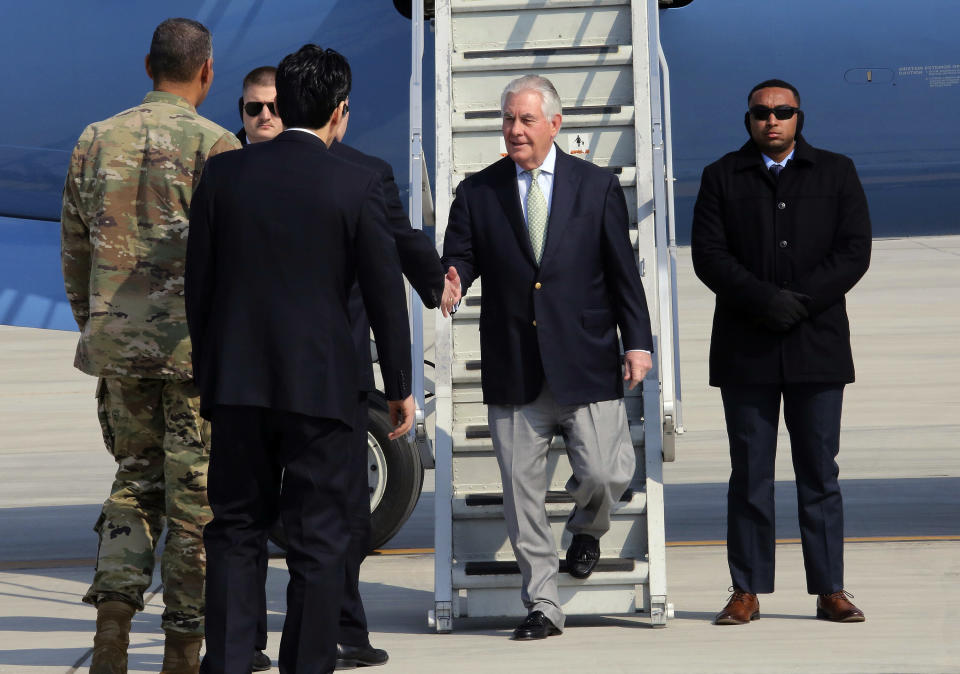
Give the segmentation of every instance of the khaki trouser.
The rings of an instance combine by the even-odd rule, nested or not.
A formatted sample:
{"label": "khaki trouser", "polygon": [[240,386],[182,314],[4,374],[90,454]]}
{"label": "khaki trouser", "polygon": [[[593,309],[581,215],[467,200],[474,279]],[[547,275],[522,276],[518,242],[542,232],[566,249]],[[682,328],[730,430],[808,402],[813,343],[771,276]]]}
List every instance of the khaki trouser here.
{"label": "khaki trouser", "polygon": [[100,379],[97,392],[98,412],[106,446],[118,465],[111,493],[94,528],[100,539],[95,577],[83,601],[95,605],[104,600],[122,600],[143,609],[143,595],[151,583],[157,546],[166,523],[167,534],[161,560],[161,578],[164,589],[163,630],[191,634],[203,634],[205,554],[203,543],[203,527],[212,519],[206,493],[210,425],[199,416],[199,394],[192,381],[113,377]]}
{"label": "khaki trouser", "polygon": [[636,461],[623,400],[619,399],[576,405],[559,405],[545,383],[537,399],[524,405],[487,405],[489,427],[502,478],[504,515],[507,532],[516,556],[522,578],[521,599],[528,612],[539,610],[559,629],[563,630],[565,617],[561,609],[557,579],[559,564],[557,545],[545,508],[545,499],[549,485],[548,458],[550,444],[559,427],[564,437],[567,454],[573,473],[565,485],[575,504],[565,527],[573,534],[588,534],[599,540],[610,528],[610,512],[633,479]]}

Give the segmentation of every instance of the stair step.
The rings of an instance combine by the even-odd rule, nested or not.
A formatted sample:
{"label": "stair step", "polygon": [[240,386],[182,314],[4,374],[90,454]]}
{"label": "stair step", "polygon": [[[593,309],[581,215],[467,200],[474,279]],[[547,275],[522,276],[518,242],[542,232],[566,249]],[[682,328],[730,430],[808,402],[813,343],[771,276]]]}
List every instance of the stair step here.
{"label": "stair step", "polygon": [[[466,506],[478,506],[503,505],[503,497],[502,493],[475,493],[473,494],[467,494],[463,499]],[[551,491],[546,492],[545,502],[548,504],[555,503],[573,503],[573,498],[567,491]],[[623,502],[630,502],[634,495],[633,489],[627,489],[618,501]]]}
{"label": "stair step", "polygon": [[[605,570],[596,569],[587,579],[576,579],[565,572],[565,562],[561,558],[561,570],[557,577],[558,586],[579,588],[602,586],[633,586],[645,584],[648,579],[648,565],[646,561],[630,559],[608,559],[609,564]],[[475,570],[489,571],[485,573],[467,573],[467,567],[471,564],[499,564],[495,562],[470,562],[465,565],[455,562],[452,569],[453,587],[460,589],[484,589],[509,588],[520,590],[522,579],[515,562],[502,562],[501,573],[494,572],[496,567],[479,566],[470,568]]]}
{"label": "stair step", "polygon": [[[516,559],[509,539],[502,505],[466,506],[463,499],[455,498],[452,505],[452,532],[454,543],[454,558],[462,563],[491,561],[510,562]],[[603,557],[640,558],[646,553],[647,545],[646,494],[639,492],[629,501],[616,504],[610,514],[610,530],[600,538],[600,550]],[[571,534],[566,525],[573,507],[572,502],[546,503],[545,509],[558,556],[563,558],[570,543]]]}
{"label": "stair step", "polygon": [[[631,105],[617,105],[615,106],[580,106],[571,110],[564,106],[565,123],[574,124],[578,128],[601,128],[609,133],[611,127],[620,127],[631,130],[634,124],[635,110]],[[453,117],[453,133],[501,133],[502,122],[500,110],[472,111],[464,113],[455,113]],[[496,117],[491,118],[490,113],[495,113]],[[621,154],[612,156],[620,158]]]}
{"label": "stair step", "polygon": [[[605,45],[593,46],[585,46],[565,47],[529,48],[506,50],[475,50],[467,52],[458,52],[453,55],[451,66],[453,71],[459,73],[471,71],[487,71],[493,69],[500,71],[520,69],[530,71],[559,67],[588,67],[597,66],[628,65],[633,57],[633,50],[631,45]],[[570,109],[564,109],[563,115],[570,114]],[[500,112],[496,111],[499,119]]]}
{"label": "stair step", "polygon": [[[463,566],[466,576],[489,575],[498,575],[519,574],[520,570],[517,561],[489,561],[485,562],[468,562]],[[619,572],[633,572],[636,560],[620,558],[601,558],[594,569],[594,573]],[[565,559],[561,559],[559,565],[559,573],[568,573],[568,564]]]}
{"label": "stair step", "polygon": [[[561,608],[568,615],[606,615],[635,613],[642,608],[642,600],[637,587],[646,583],[646,577],[633,576],[618,583],[611,583],[587,585],[584,581],[578,581],[574,584],[564,585],[561,580],[571,577],[564,574],[557,579],[561,581],[558,590]],[[465,595],[458,596],[455,606],[455,617],[523,617],[527,614],[519,595],[519,584],[513,587],[483,587],[465,588]],[[519,578],[519,576],[497,576],[496,578]],[[482,580],[487,577],[472,577],[468,580]]]}
{"label": "stair step", "polygon": [[[463,496],[454,495],[452,512],[454,520],[480,519],[503,519],[503,497],[501,493],[474,493]],[[635,491],[631,489],[624,493],[619,501],[612,509],[611,517],[622,519],[628,516],[640,516],[645,514],[646,496],[642,490]],[[566,519],[575,506],[572,497],[565,491],[547,491],[545,507],[548,517]]]}
{"label": "stair step", "polygon": [[[492,449],[492,440],[489,425],[485,423],[455,423],[452,434],[454,442],[454,452],[484,451]],[[642,447],[644,442],[644,431],[642,423],[634,422],[629,425],[632,443],[637,447]],[[635,409],[642,409],[642,398],[627,398],[626,402],[628,417]],[[551,443],[551,450],[564,449],[564,438],[558,434],[553,439]]]}

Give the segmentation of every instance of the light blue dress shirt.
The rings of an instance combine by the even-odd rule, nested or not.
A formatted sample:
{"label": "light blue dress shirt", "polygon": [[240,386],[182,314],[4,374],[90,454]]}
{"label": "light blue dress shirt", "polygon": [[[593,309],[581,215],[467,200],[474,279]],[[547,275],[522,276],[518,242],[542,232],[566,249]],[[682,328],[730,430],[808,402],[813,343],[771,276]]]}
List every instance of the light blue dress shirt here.
{"label": "light blue dress shirt", "polygon": [[781,166],[781,168],[785,168],[787,164],[793,158],[795,151],[795,147],[789,154],[789,155],[780,162],[777,162],[763,153],[761,152],[764,163],[768,171],[772,165],[777,164]]}
{"label": "light blue dress shirt", "polygon": [[[538,167],[541,171],[538,177],[538,183],[547,203],[548,224],[552,205],[552,191],[555,172],[556,154],[556,145],[552,144],[549,152],[542,164]],[[524,222],[527,223],[527,207],[526,203],[527,195],[532,179],[531,173],[516,164],[518,190],[523,213]]]}

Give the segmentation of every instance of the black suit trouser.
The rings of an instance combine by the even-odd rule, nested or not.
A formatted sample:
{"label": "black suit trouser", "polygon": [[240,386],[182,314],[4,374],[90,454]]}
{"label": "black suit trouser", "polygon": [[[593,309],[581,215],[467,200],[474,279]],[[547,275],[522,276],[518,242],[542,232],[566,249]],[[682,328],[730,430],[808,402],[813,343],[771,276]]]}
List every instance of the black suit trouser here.
{"label": "black suit trouser", "polygon": [[784,406],[784,417],[789,436],[796,483],[800,531],[808,592],[812,594],[830,593],[843,589],[843,505],[838,479],[839,469],[836,461],[839,445],[843,384],[749,385],[725,386],[721,389],[730,448],[731,470],[728,493],[727,551],[732,582],[735,587],[754,594],[769,593],[774,591],[775,542],[774,470],[781,398]]}
{"label": "black suit trouser", "polygon": [[208,674],[250,672],[258,620],[263,614],[262,554],[268,531],[279,511],[288,537],[287,563],[290,573],[286,596],[287,606],[279,657],[281,670],[293,674],[333,672],[336,660],[337,625],[343,588],[344,563],[348,542],[347,486],[349,469],[345,447],[355,432],[339,421],[253,407],[218,406],[214,409],[208,493],[214,517],[203,533],[207,557],[206,602],[206,653],[200,670]]}
{"label": "black suit trouser", "polygon": [[[371,532],[370,513],[370,497],[367,460],[368,456],[368,401],[364,394],[358,410],[358,416],[353,439],[354,445],[349,457],[348,515],[350,535],[345,561],[345,583],[339,622],[339,643],[355,646],[367,645],[369,638],[368,628],[359,587],[359,571],[368,551]],[[262,596],[262,611],[257,626],[256,648],[263,651],[267,646],[266,592]],[[259,570],[265,586],[268,565],[267,553],[265,548],[259,562]]]}

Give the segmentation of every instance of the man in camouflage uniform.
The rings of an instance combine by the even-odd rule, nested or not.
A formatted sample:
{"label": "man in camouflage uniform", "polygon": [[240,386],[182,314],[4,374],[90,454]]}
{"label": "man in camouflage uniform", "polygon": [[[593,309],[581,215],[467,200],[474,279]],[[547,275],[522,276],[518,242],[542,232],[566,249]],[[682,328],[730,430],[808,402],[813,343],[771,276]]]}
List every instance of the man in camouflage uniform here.
{"label": "man in camouflage uniform", "polygon": [[106,445],[118,465],[113,487],[95,527],[100,543],[94,581],[83,600],[99,607],[91,673],[126,673],[130,621],[152,579],[155,552],[165,522],[167,533],[161,564],[165,609],[161,623],[166,634],[163,672],[197,672],[203,632],[205,556],[201,531],[211,516],[206,493],[209,426],[199,416],[199,395],[192,379],[191,347],[185,315],[183,288],[189,206],[207,157],[241,146],[233,134],[198,115],[195,109],[205,98],[213,79],[211,35],[203,25],[188,19],[170,19],[157,26],[145,67],[155,86],[140,105],[86,128],[73,152],[64,191],[62,218],[62,263],[67,295],[81,333],[75,361],[76,368],[100,378],[97,389],[98,411]]}

